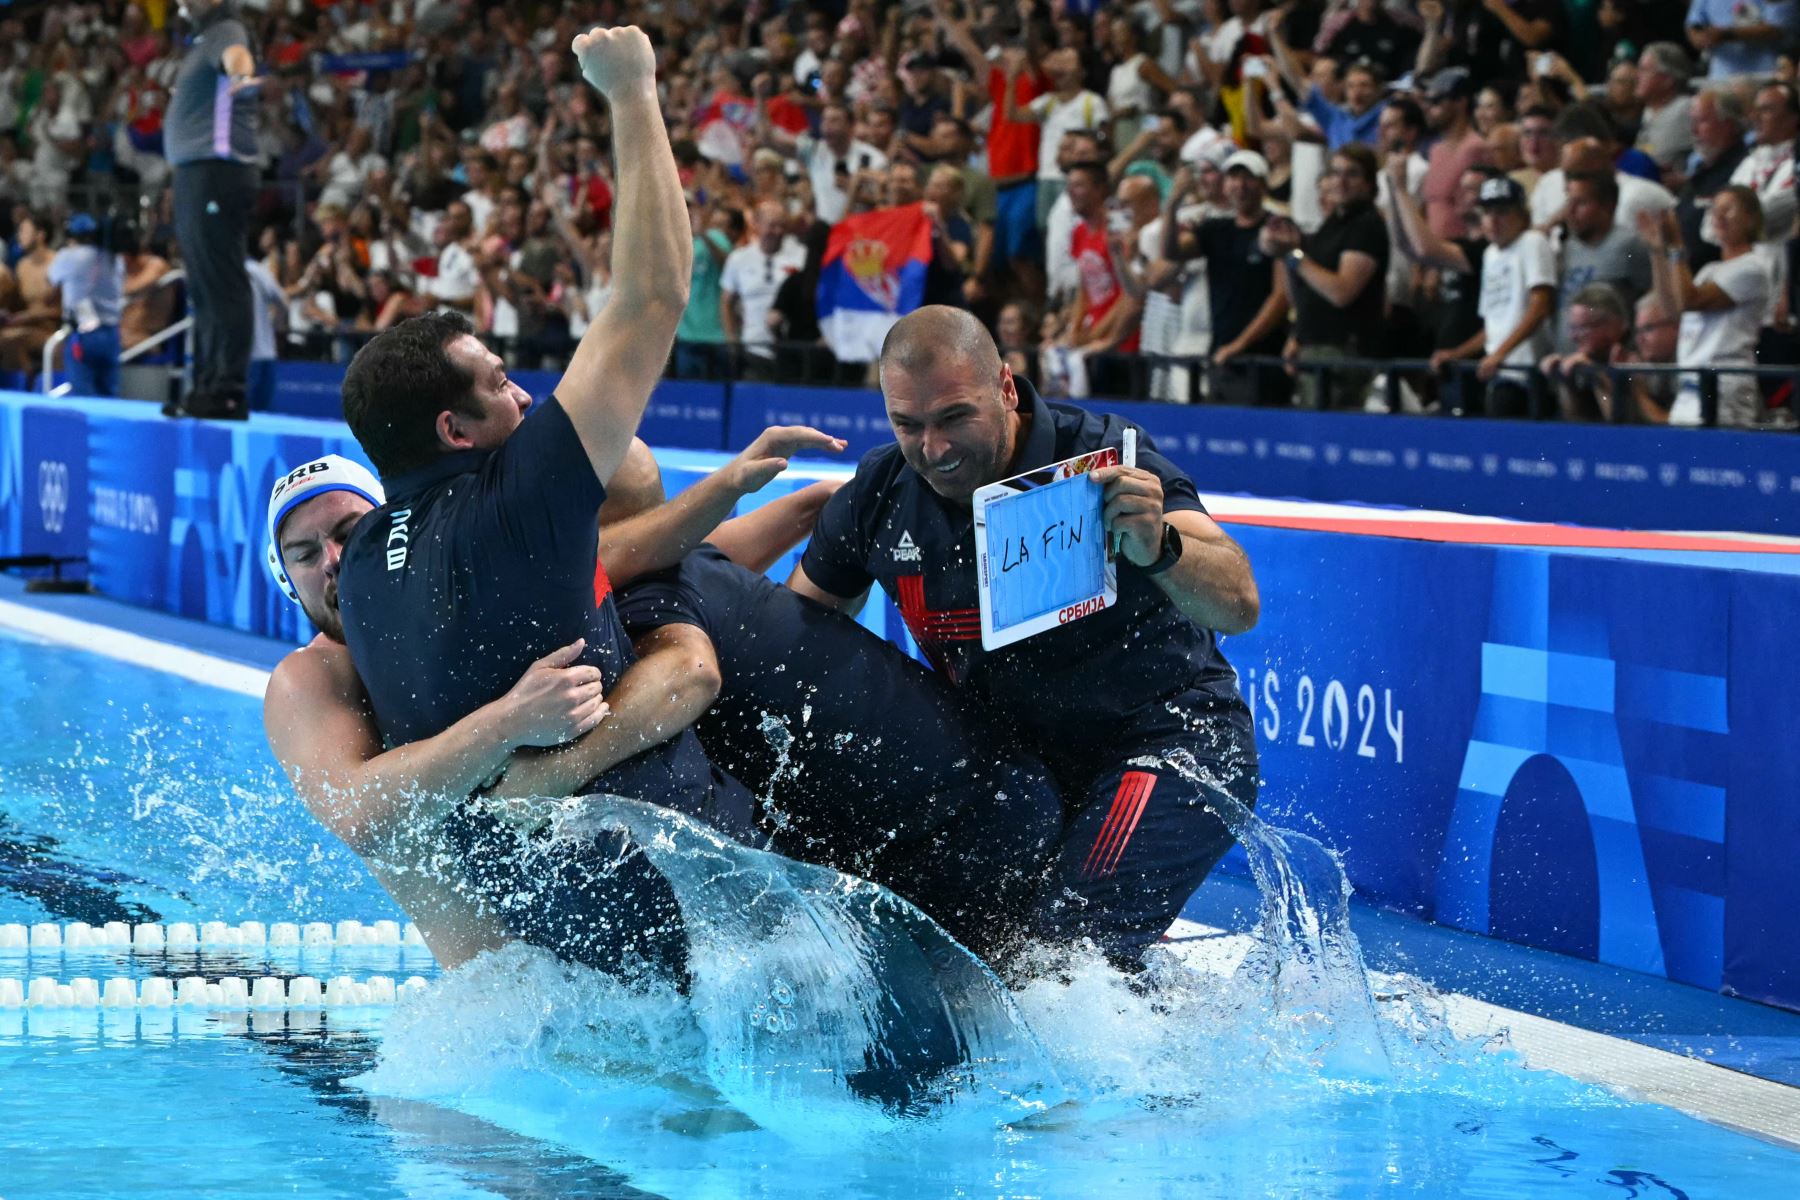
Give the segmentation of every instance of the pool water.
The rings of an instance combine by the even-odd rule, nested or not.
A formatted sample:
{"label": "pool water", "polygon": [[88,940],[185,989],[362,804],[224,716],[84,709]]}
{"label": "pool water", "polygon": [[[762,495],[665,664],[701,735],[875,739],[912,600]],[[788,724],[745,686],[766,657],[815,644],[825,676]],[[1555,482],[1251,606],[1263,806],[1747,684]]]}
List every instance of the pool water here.
{"label": "pool water", "polygon": [[[173,1010],[0,1011],[0,1197],[133,1196],[967,1196],[1428,1196],[1783,1197],[1793,1194],[1800,1154],[1520,1065],[1502,1049],[1456,1042],[1422,1001],[1369,998],[1348,945],[1331,937],[1333,898],[1311,864],[1301,872],[1321,915],[1265,930],[1271,952],[1228,978],[1164,955],[1151,988],[1134,986],[1095,960],[1061,960],[1009,996],[1015,1016],[1046,1057],[1042,1087],[964,1095],[922,1120],[843,1123],[801,1101],[745,1113],[716,1062],[718,1021],[665,988],[623,984],[517,946],[440,977],[417,947],[182,949],[147,955],[112,950],[0,951],[0,979],[274,974],[428,976],[432,989],[398,1007],[234,1014]],[[265,748],[257,701],[89,654],[0,635],[0,922],[403,919],[357,861],[292,800]],[[1286,941],[1324,951],[1299,962]]]}

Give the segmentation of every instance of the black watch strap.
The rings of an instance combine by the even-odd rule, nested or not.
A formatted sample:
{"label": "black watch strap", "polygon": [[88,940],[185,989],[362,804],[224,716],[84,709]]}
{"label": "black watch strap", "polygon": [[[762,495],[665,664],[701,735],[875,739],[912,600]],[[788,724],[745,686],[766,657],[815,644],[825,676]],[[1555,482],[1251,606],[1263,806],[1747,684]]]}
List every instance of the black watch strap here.
{"label": "black watch strap", "polygon": [[1173,525],[1165,521],[1163,526],[1162,553],[1156,560],[1141,569],[1148,575],[1156,575],[1171,569],[1182,557],[1183,545],[1180,533]]}

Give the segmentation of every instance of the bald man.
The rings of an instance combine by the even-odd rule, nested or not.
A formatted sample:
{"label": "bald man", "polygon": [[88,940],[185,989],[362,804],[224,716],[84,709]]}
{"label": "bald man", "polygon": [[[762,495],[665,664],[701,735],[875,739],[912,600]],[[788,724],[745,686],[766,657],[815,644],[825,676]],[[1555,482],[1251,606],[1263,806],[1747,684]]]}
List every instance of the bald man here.
{"label": "bald man", "polygon": [[806,250],[800,242],[785,233],[785,212],[777,201],[764,201],[758,205],[753,217],[753,241],[732,251],[726,259],[720,277],[720,318],[728,343],[742,350],[741,366],[751,378],[767,378],[773,375],[775,334],[770,319],[776,297],[786,279],[806,267]]}
{"label": "bald man", "polygon": [[990,653],[981,644],[971,499],[980,486],[1104,447],[1120,448],[1128,421],[1042,401],[1031,384],[1006,368],[985,328],[966,311],[929,305],[898,321],[880,357],[881,386],[896,441],[865,456],[853,480],[828,501],[789,587],[821,603],[848,609],[875,583],[888,593],[934,667],[994,723],[1049,763],[1069,815],[1046,881],[1028,917],[1033,934],[1052,943],[1090,938],[1121,966],[1131,966],[1162,935],[1232,840],[1217,811],[1221,791],[1246,807],[1255,803],[1257,761],[1251,722],[1216,636],[1250,629],[1259,616],[1259,596],[1247,556],[1205,513],[1193,483],[1137,431],[1137,466],[1098,469],[1107,529],[1121,540],[1116,605]]}

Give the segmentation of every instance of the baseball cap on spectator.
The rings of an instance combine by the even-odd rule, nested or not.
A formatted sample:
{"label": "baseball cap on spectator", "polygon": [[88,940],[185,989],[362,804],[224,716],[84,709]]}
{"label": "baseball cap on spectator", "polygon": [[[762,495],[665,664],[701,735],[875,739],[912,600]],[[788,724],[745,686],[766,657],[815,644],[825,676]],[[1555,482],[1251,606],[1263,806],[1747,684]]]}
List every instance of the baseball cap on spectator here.
{"label": "baseball cap on spectator", "polygon": [[1428,100],[1435,101],[1470,98],[1473,92],[1471,78],[1467,70],[1459,67],[1452,67],[1441,70],[1434,75],[1426,86],[1425,95]]}
{"label": "baseball cap on spectator", "polygon": [[1502,175],[1490,178],[1482,183],[1478,196],[1478,204],[1483,208],[1526,208],[1526,196],[1523,186],[1511,177]]}
{"label": "baseball cap on spectator", "polygon": [[1267,182],[1270,169],[1265,157],[1255,151],[1239,150],[1229,155],[1224,161],[1222,169],[1227,173],[1237,169],[1242,169],[1258,179]]}

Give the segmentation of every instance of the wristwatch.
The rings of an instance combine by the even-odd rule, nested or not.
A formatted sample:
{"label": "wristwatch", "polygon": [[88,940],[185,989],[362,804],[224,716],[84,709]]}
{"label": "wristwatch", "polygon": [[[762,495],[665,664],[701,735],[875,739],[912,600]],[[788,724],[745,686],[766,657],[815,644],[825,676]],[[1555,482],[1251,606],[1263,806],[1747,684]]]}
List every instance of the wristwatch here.
{"label": "wristwatch", "polygon": [[1181,559],[1183,551],[1183,541],[1180,533],[1173,525],[1165,521],[1163,525],[1162,548],[1161,555],[1151,563],[1141,568],[1145,574],[1154,576],[1165,572],[1171,568]]}

